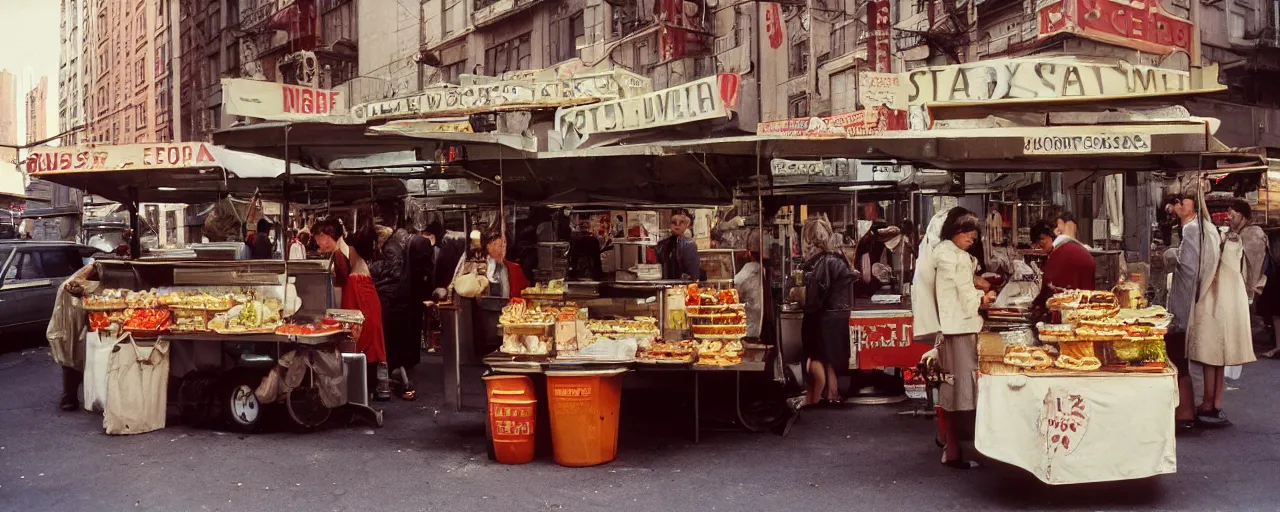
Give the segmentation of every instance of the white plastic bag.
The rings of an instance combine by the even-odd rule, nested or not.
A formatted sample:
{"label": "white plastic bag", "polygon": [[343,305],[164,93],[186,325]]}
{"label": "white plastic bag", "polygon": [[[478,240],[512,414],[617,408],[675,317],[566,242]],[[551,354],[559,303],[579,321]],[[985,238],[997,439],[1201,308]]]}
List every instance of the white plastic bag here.
{"label": "white plastic bag", "polygon": [[169,341],[160,339],[150,346],[139,345],[131,336],[127,336],[112,350],[107,380],[108,399],[103,421],[103,427],[107,434],[135,434],[149,432],[164,428],[166,411],[169,370]]}
{"label": "white plastic bag", "polygon": [[106,410],[107,396],[107,375],[109,368],[109,361],[112,350],[119,338],[95,331],[87,333],[85,339],[85,361],[83,387],[83,402],[85,410],[93,412],[102,412]]}
{"label": "white plastic bag", "polygon": [[1241,377],[1242,373],[1242,365],[1234,365],[1232,366],[1227,366],[1224,371],[1224,375],[1225,379],[1237,380]]}

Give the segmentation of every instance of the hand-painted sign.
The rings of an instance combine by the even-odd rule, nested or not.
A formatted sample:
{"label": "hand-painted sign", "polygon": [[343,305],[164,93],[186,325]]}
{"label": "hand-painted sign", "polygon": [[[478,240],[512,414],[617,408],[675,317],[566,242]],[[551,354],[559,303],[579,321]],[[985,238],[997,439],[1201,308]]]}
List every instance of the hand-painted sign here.
{"label": "hand-painted sign", "polygon": [[228,78],[222,80],[224,107],[226,114],[271,120],[286,121],[319,120],[332,119],[343,116],[347,111],[344,97],[340,92],[279,83],[253,80]]}
{"label": "hand-painted sign", "polygon": [[646,79],[612,71],[604,73],[594,73],[560,80],[538,81],[490,81],[472,76],[468,81],[471,85],[430,88],[416,95],[362,104],[351,109],[352,117],[359,122],[408,117],[432,117],[453,116],[489,110],[521,108],[547,108],[581,104],[597,100],[636,96],[650,87]]}
{"label": "hand-painted sign", "polygon": [[1190,21],[1172,15],[1163,9],[1159,0],[1138,1],[1051,0],[1039,3],[1037,8],[1038,36],[1041,40],[1060,34],[1075,34],[1085,38],[1155,54],[1166,55],[1176,52],[1189,52],[1194,28]]}
{"label": "hand-painted sign", "polygon": [[836,138],[869,135],[891,130],[906,130],[906,114],[902,111],[896,111],[882,106],[826,117],[797,118],[759,123],[757,127],[757,134],[805,138]]}
{"label": "hand-painted sign", "polygon": [[780,159],[775,158],[771,162],[771,173],[773,185],[780,186],[814,184],[850,184],[856,182],[854,161],[842,158],[804,161]]}
{"label": "hand-painted sign", "polygon": [[698,121],[729,117],[731,109],[721,84],[728,81],[736,81],[738,77],[732,74],[723,74],[697,80],[674,87],[632,98],[625,98],[582,106],[561,108],[555,114],[555,131],[567,135],[571,129],[582,135],[647,129]]}
{"label": "hand-painted sign", "polygon": [[869,0],[867,4],[868,30],[867,42],[868,46],[868,61],[873,63],[875,72],[887,73],[892,71],[891,64],[891,54],[890,45],[891,9],[889,0]]}
{"label": "hand-painted sign", "polygon": [[240,29],[247,31],[251,31],[267,23],[275,14],[284,10],[292,6],[295,0],[252,0],[248,0],[242,7],[240,14]]}
{"label": "hand-painted sign", "polygon": [[1080,394],[1056,386],[1049,388],[1044,397],[1040,414],[1036,421],[1037,431],[1044,443],[1045,453],[1051,461],[1054,456],[1064,456],[1073,453],[1078,447],[1088,431],[1091,410],[1086,399]]}
{"label": "hand-painted sign", "polygon": [[33,151],[26,161],[25,169],[28,174],[34,175],[71,172],[152,169],[162,169],[180,167],[218,167],[218,162],[207,143],[164,143],[90,147],[39,148]]}
{"label": "hand-painted sign", "polygon": [[771,49],[779,49],[782,45],[785,38],[785,25],[783,22],[780,4],[772,2],[764,3],[765,29]]}
{"label": "hand-painted sign", "polygon": [[994,59],[970,64],[919,68],[906,73],[907,103],[913,105],[934,103],[1012,100],[1048,98],[1105,97],[1182,92],[1193,92],[1189,72],[1136,65],[1116,60],[1088,60],[1069,57],[1042,58]]}
{"label": "hand-painted sign", "polygon": [[1146,134],[1116,134],[1101,133],[1094,135],[1030,136],[1024,137],[1024,155],[1059,155],[1082,154],[1134,154],[1149,153],[1151,149],[1151,136]]}
{"label": "hand-painted sign", "polygon": [[851,348],[850,369],[898,368],[914,368],[918,363],[921,356],[931,348],[928,344],[914,344],[912,315],[910,311],[887,310],[871,312],[854,312],[850,319]]}
{"label": "hand-painted sign", "polygon": [[584,72],[561,76],[562,72],[554,67],[548,69],[506,73],[502,79],[480,75],[463,74],[460,78],[461,86],[486,85],[506,82],[527,83],[536,88],[557,88],[562,91],[567,91],[577,97],[608,99],[638,96],[652,91],[650,79],[622,69],[616,69],[600,72]]}
{"label": "hand-painted sign", "polygon": [[858,85],[859,101],[865,109],[877,106],[884,106],[895,109],[905,109],[907,104],[908,90],[903,74],[866,72],[860,72],[858,76]]}

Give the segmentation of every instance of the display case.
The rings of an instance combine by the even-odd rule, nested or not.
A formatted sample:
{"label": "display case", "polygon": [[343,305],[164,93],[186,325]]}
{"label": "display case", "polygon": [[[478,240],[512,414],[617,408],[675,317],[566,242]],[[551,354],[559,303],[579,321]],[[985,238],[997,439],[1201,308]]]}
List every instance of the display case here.
{"label": "display case", "polygon": [[737,272],[736,249],[702,249],[698,251],[700,261],[700,265],[705,277],[703,282],[722,287],[732,287],[734,278]]}

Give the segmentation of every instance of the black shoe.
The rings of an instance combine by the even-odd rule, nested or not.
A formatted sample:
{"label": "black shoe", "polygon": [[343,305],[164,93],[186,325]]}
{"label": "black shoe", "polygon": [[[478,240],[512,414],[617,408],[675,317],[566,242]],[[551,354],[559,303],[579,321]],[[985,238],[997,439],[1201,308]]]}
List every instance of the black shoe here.
{"label": "black shoe", "polygon": [[1227,418],[1224,411],[1220,409],[1215,409],[1208,411],[1201,411],[1197,413],[1197,422],[1206,427],[1213,428],[1218,428],[1232,425]]}
{"label": "black shoe", "polygon": [[74,397],[70,396],[63,396],[60,401],[59,408],[64,411],[75,411],[80,408],[80,404],[78,400]]}
{"label": "black shoe", "polygon": [[1198,432],[1198,423],[1194,420],[1177,420],[1175,423],[1175,435],[1177,436],[1190,435]]}

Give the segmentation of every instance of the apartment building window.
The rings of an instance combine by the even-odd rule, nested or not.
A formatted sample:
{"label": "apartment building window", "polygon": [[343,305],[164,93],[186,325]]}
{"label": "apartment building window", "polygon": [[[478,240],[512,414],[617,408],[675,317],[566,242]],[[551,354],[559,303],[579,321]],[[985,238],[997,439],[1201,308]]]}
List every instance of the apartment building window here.
{"label": "apartment building window", "polygon": [[168,10],[168,0],[157,0],[157,21],[156,25],[157,29],[162,29],[167,26]]}
{"label": "apartment building window", "polygon": [[496,3],[499,0],[474,0],[474,10],[478,11]]}
{"label": "apartment building window", "polygon": [[357,20],[354,3],[348,0],[325,0],[321,2],[322,31],[321,36],[325,44],[330,44],[343,39],[353,41],[357,40]]}
{"label": "apartment building window", "polygon": [[550,29],[549,62],[553,64],[580,57],[581,52],[577,49],[585,43],[585,29],[583,11],[579,11],[569,17],[552,21]]}
{"label": "apartment building window", "polygon": [[804,38],[791,43],[789,51],[789,77],[793,78],[805,75],[808,70],[809,49],[808,38]]}
{"label": "apartment building window", "polygon": [[444,37],[447,38],[465,29],[466,25],[466,7],[465,0],[444,0],[443,19],[443,25]]}
{"label": "apartment building window", "polygon": [[135,88],[140,88],[144,86],[146,82],[145,65],[145,56],[139,56],[135,65],[135,71],[134,75],[135,82],[134,84]]}
{"label": "apartment building window", "polygon": [[857,25],[856,21],[851,20],[836,25],[833,29],[831,35],[831,54],[833,58],[845,55],[853,52],[857,48],[856,43],[855,29]]}
{"label": "apartment building window", "polygon": [[485,56],[485,69],[487,75],[494,76],[510,71],[530,69],[531,63],[531,33],[526,33],[487,49]]}
{"label": "apartment building window", "polygon": [[214,54],[207,58],[207,78],[206,85],[211,86],[218,84],[220,76],[219,62],[218,55]]}
{"label": "apartment building window", "polygon": [[145,128],[147,123],[146,122],[148,112],[146,103],[140,101],[135,108],[137,112],[137,123],[135,126],[135,130],[141,130]]}
{"label": "apartment building window", "polygon": [[809,117],[809,100],[807,92],[788,97],[788,118],[804,118]]}
{"label": "apartment building window", "polygon": [[462,60],[455,63],[439,67],[441,74],[440,80],[443,82],[458,85],[460,80],[460,75],[466,72],[466,61]]}

